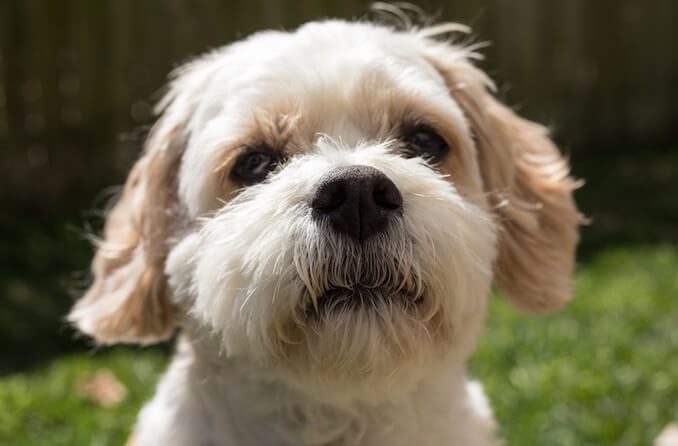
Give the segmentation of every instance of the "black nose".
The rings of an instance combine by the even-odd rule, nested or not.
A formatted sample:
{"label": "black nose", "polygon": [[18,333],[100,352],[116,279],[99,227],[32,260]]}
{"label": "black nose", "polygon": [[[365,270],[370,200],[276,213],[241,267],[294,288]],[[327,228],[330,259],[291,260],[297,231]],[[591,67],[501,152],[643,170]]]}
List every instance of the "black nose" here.
{"label": "black nose", "polygon": [[396,186],[388,177],[378,170],[368,166],[355,165],[335,168],[322,177],[315,191],[311,203],[315,216],[319,218],[326,218],[337,231],[343,232],[361,241],[381,231],[385,228],[389,218],[402,208],[402,197]]}

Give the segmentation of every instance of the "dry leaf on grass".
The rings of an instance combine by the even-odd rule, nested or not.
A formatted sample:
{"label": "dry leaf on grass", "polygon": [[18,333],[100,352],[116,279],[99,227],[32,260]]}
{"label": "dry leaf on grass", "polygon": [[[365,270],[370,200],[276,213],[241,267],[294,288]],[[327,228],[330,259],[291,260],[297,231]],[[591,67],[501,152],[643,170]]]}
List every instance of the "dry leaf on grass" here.
{"label": "dry leaf on grass", "polygon": [[77,386],[78,394],[82,397],[89,400],[102,407],[107,408],[115,407],[123,401],[127,394],[127,389],[115,376],[110,370],[102,369],[91,375],[78,381]]}

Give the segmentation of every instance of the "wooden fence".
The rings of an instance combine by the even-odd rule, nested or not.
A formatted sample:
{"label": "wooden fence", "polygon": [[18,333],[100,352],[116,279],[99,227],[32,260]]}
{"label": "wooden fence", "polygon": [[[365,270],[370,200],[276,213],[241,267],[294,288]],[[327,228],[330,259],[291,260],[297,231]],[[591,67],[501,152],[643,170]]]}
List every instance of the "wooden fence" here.
{"label": "wooden fence", "polygon": [[[151,104],[171,67],[211,47],[219,46],[260,28],[290,28],[308,20],[324,17],[361,17],[369,10],[367,1],[353,0],[1,0],[0,11],[0,176],[9,186],[0,188],[0,198],[19,204],[24,212],[49,209],[52,203],[69,202],[78,207],[103,185],[118,182],[138,150],[143,127],[149,123]],[[613,148],[621,144],[649,144],[677,139],[678,130],[678,0],[429,0],[418,2],[423,9],[438,14],[439,20],[458,21],[472,25],[478,40],[491,41],[484,66],[502,87],[502,97],[527,115],[554,127],[558,141],[570,150]]]}

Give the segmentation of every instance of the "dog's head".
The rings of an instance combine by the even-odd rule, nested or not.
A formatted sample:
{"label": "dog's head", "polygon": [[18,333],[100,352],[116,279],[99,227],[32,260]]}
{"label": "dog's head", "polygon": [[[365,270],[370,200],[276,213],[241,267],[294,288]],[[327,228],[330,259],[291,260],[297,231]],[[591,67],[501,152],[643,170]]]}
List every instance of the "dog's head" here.
{"label": "dog's head", "polygon": [[568,176],[568,166],[541,126],[519,117],[492,96],[492,82],[469,61],[475,56],[470,50],[434,39],[435,29],[400,31],[370,24],[330,21],[306,25],[293,33],[265,32],[211,53],[179,69],[161,106],[162,114],[148,139],[144,154],[134,167],[118,202],[109,214],[104,236],[93,263],[94,283],[69,316],[80,329],[102,343],[129,342],[150,343],[167,338],[178,324],[198,336],[217,338],[226,356],[273,367],[305,380],[367,382],[397,380],[449,358],[466,359],[482,326],[488,292],[493,282],[520,310],[542,314],[555,310],[569,299],[579,216],[571,196],[576,183]]}

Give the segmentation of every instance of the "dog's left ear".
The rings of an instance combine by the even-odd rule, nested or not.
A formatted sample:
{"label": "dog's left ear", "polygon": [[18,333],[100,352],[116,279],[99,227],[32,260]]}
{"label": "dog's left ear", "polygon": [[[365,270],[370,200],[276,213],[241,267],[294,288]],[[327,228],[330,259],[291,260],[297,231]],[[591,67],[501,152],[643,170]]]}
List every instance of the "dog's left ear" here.
{"label": "dog's left ear", "polygon": [[494,86],[491,80],[470,62],[473,54],[468,51],[445,44],[430,42],[425,56],[442,75],[452,96],[461,107],[470,126],[475,140],[479,165],[485,189],[499,226],[499,250],[495,268],[495,284],[502,293],[511,300],[518,309],[529,313],[544,314],[557,310],[572,297],[573,289],[573,274],[576,246],[579,238],[578,227],[582,220],[573,200],[573,192],[579,184],[569,176],[569,165],[549,138],[547,130],[542,126],[522,118],[493,97]]}

